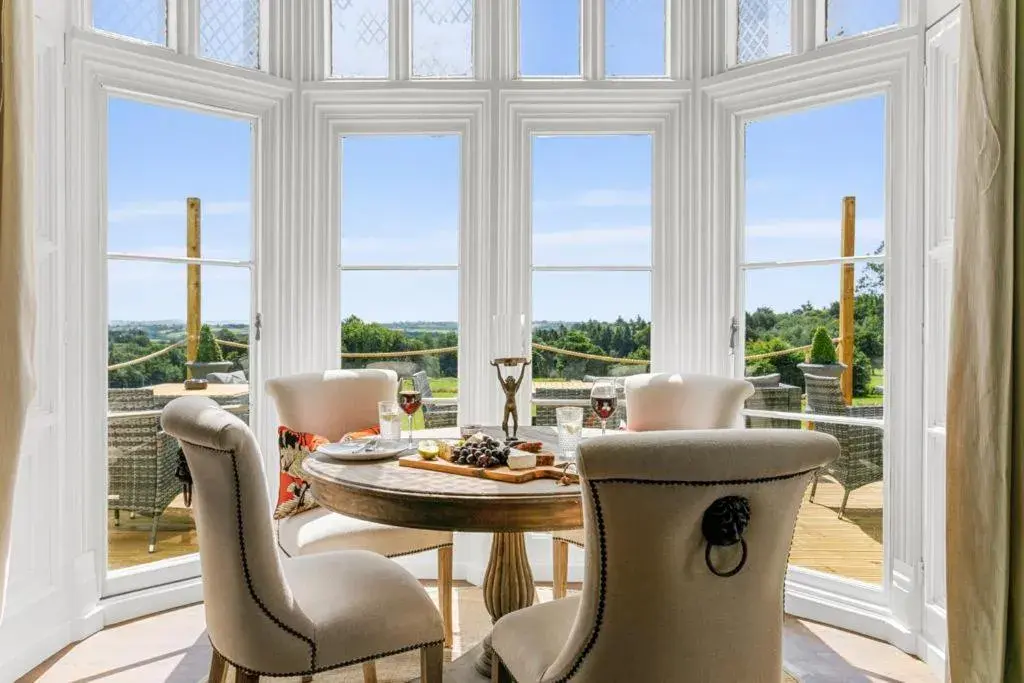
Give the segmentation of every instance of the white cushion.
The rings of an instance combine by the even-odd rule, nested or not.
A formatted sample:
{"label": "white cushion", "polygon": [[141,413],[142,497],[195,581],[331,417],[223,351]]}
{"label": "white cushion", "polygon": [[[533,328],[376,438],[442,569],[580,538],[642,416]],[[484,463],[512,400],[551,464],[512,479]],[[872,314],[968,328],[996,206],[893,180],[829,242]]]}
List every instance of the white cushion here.
{"label": "white cushion", "polygon": [[366,549],[388,557],[418,552],[453,543],[453,532],[425,530],[391,526],[365,521],[335,513],[323,508],[316,508],[283,519],[278,522],[278,543],[288,556],[294,557],[327,551],[359,549]]}
{"label": "white cushion", "polygon": [[579,529],[565,530],[553,532],[552,536],[555,539],[564,541],[582,548],[584,547],[585,537],[584,529]]}

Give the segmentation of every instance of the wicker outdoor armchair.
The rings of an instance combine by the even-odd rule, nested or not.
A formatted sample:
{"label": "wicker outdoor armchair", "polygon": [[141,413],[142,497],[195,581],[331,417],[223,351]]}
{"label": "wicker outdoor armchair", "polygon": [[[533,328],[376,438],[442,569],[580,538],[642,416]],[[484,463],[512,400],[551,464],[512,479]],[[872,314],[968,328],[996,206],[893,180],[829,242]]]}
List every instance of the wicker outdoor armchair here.
{"label": "wicker outdoor armchair", "polygon": [[159,418],[151,389],[126,390],[111,389],[110,404],[111,410],[130,406],[132,410],[152,410],[153,414],[136,417],[119,417],[111,419],[108,425],[108,508],[114,512],[114,525],[120,524],[120,513],[124,511],[152,518],[148,548],[150,553],[155,552],[159,518],[182,489],[181,483],[176,476],[179,443],[160,429]]}
{"label": "wicker outdoor armchair", "polygon": [[424,400],[422,407],[424,420],[424,427],[428,429],[455,426],[458,419],[458,405],[439,405],[428,403],[425,399],[432,398],[432,392],[427,374],[423,371],[419,371],[413,374],[414,385]]}
{"label": "wicker outdoor armchair", "polygon": [[[844,516],[850,493],[863,486],[882,480],[884,440],[882,428],[857,425],[832,424],[820,422],[814,424],[817,431],[833,435],[841,444],[841,456],[822,471],[835,479],[844,489],[844,496],[839,511],[839,517]],[[883,406],[847,406],[843,399],[839,378],[805,375],[805,382],[807,398],[807,411],[814,414],[879,419],[883,418]],[[817,476],[812,486],[810,501],[814,501],[817,485]]]}

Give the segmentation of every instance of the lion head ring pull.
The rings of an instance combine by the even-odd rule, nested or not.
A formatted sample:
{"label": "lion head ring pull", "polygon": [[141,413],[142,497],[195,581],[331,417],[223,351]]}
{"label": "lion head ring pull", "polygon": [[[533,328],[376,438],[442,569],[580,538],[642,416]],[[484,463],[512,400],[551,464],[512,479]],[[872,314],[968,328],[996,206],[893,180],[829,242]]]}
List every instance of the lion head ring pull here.
{"label": "lion head ring pull", "polygon": [[[727,496],[718,499],[711,504],[704,513],[702,521],[702,531],[706,541],[705,559],[708,569],[718,577],[732,577],[739,573],[747,561],[747,543],[742,537],[750,519],[750,505],[747,498],[739,496]],[[738,563],[734,568],[727,570],[718,569],[712,561],[712,548],[733,546],[741,543],[742,554]]]}

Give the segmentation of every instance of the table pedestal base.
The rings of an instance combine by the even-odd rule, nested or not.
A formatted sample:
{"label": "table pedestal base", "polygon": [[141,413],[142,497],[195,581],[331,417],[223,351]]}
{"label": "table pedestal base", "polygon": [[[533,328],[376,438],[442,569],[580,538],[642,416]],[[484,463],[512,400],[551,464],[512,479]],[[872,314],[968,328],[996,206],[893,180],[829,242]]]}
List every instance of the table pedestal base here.
{"label": "table pedestal base", "polygon": [[[485,606],[494,623],[505,615],[533,604],[535,596],[535,587],[532,573],[527,557],[524,534],[520,532],[494,532],[489,560],[484,579],[483,590]],[[483,676],[490,677],[492,652],[489,634],[483,641],[481,651],[476,660],[476,669]]]}

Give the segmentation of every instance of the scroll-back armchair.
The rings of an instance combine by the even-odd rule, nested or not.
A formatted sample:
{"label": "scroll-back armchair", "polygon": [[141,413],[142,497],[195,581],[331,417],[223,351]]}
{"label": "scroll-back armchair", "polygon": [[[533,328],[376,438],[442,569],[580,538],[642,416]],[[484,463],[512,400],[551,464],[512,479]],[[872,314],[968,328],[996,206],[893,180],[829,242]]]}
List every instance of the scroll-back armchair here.
{"label": "scroll-back armchair", "polygon": [[[633,375],[625,379],[625,395],[628,408],[628,430],[637,432],[667,430],[702,429],[723,429],[740,426],[740,412],[745,400],[753,394],[755,388],[745,380],[706,375],[665,373]],[[569,544],[583,548],[584,536],[582,529],[553,532],[553,593],[556,598],[565,597],[567,586]]]}
{"label": "scroll-back armchair", "polygon": [[782,675],[783,589],[789,551],[803,494],[817,470],[837,457],[840,448],[833,437],[817,433],[791,430],[699,430],[605,436],[582,442],[579,459],[586,537],[583,593],[513,612],[495,623],[491,640],[494,651],[492,681],[506,679],[508,671],[518,683],[638,681],[778,683]]}
{"label": "scroll-back armchair", "polygon": [[[307,373],[272,379],[267,382],[267,390],[275,402],[281,424],[295,431],[316,434],[337,442],[347,433],[365,429],[378,424],[378,402],[396,399],[398,375],[392,370],[362,369],[357,370],[333,370],[320,373]],[[277,527],[279,547],[289,556],[294,557],[335,550],[366,549],[391,558],[435,550],[438,554],[438,592],[445,628],[445,644],[452,644],[452,602],[453,536],[452,532],[399,527],[365,521],[317,507],[279,520]]]}
{"label": "scroll-back armchair", "polygon": [[204,587],[206,624],[213,649],[209,683],[222,683],[227,663],[236,666],[238,683],[257,683],[261,677],[297,676],[309,681],[314,674],[351,665],[365,664],[397,652],[420,649],[423,681],[440,683],[443,658],[443,625],[430,597],[410,573],[382,556],[362,550],[337,551],[286,559],[276,553],[262,456],[253,434],[245,424],[206,397],[180,397],[166,406],[161,417],[164,429],[180,441],[191,474]]}

